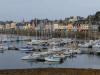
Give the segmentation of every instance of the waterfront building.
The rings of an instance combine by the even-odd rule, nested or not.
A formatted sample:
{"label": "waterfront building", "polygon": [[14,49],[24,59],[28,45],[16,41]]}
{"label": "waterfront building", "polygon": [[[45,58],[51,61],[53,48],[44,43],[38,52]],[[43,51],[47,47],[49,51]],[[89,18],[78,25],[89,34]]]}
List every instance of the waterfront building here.
{"label": "waterfront building", "polygon": [[81,28],[80,23],[77,27],[77,31],[81,31],[82,30],[82,26]]}
{"label": "waterfront building", "polygon": [[42,31],[43,30],[45,30],[46,26],[45,24],[41,22],[41,23],[36,26],[37,28],[38,26],[38,29]]}
{"label": "waterfront building", "polygon": [[72,17],[68,18],[68,22],[72,23],[76,22],[80,20],[84,20],[84,18],[80,16],[75,17],[71,16]]}
{"label": "waterfront building", "polygon": [[58,29],[57,30],[61,31],[65,30],[65,26],[63,25],[58,25]]}
{"label": "waterfront building", "polygon": [[65,25],[54,24],[53,26],[53,30],[56,31],[66,31],[67,30],[67,26]]}
{"label": "waterfront building", "polygon": [[10,27],[10,24],[6,24],[5,27],[6,30],[10,29],[11,25]]}
{"label": "waterfront building", "polygon": [[51,30],[52,26],[53,25],[45,25],[45,29],[47,30]]}
{"label": "waterfront building", "polygon": [[33,29],[38,30],[40,30],[40,28],[41,27],[37,26]]}
{"label": "waterfront building", "polygon": [[16,29],[16,23],[11,23],[10,25],[10,29]]}
{"label": "waterfront building", "polygon": [[81,27],[82,31],[88,31],[89,29],[89,24],[81,24]]}
{"label": "waterfront building", "polygon": [[17,23],[16,26],[17,29],[20,30],[24,30],[26,26],[26,24],[24,23]]}
{"label": "waterfront building", "polygon": [[35,24],[32,24],[32,27],[31,27],[33,31],[35,28]]}
{"label": "waterfront building", "polygon": [[64,30],[67,31],[68,31],[68,26],[66,25],[64,25]]}
{"label": "waterfront building", "polygon": [[99,25],[95,25],[97,24],[93,25],[92,26],[93,32],[98,32],[99,30]]}
{"label": "waterfront building", "polygon": [[76,25],[73,27],[73,31],[76,32],[77,30],[77,26]]}
{"label": "waterfront building", "polygon": [[58,24],[53,24],[53,31],[57,30],[58,28]]}
{"label": "waterfront building", "polygon": [[31,27],[31,24],[27,23],[29,24],[26,24],[25,29],[27,29],[27,30],[31,29],[32,25]]}
{"label": "waterfront building", "polygon": [[69,32],[70,31],[73,31],[73,27],[74,28],[73,24],[68,24],[67,28]]}
{"label": "waterfront building", "polygon": [[0,30],[3,30],[4,29],[4,25],[0,25]]}

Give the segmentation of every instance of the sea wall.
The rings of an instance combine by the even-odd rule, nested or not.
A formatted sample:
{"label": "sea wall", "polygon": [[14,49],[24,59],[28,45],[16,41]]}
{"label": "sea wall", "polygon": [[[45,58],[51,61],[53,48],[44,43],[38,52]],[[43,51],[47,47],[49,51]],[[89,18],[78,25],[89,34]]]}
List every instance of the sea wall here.
{"label": "sea wall", "polygon": [[22,35],[29,36],[37,36],[41,37],[39,36],[48,37],[55,37],[53,38],[64,37],[75,38],[76,35],[76,38],[81,39],[85,39],[86,36],[86,39],[90,39],[99,38],[100,37],[100,33],[98,32],[99,33],[94,33],[90,32],[92,33],[86,32],[81,32],[75,31],[77,32],[67,31],[41,31],[27,30],[0,30],[0,34],[9,34],[16,35],[20,35],[24,36]]}

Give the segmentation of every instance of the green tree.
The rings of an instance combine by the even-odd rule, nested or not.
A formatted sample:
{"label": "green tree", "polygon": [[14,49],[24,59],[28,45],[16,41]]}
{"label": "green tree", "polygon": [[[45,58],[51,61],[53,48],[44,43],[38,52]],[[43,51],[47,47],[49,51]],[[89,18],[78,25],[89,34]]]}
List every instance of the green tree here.
{"label": "green tree", "polygon": [[96,12],[94,19],[96,21],[100,21],[100,11]]}

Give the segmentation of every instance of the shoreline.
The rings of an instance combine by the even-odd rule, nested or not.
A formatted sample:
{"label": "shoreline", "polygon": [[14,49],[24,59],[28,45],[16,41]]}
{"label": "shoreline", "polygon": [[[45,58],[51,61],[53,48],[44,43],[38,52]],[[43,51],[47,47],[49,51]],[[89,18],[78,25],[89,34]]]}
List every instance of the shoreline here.
{"label": "shoreline", "polygon": [[67,68],[36,68],[32,69],[12,69],[4,70],[0,70],[0,75],[100,75],[100,69],[89,69],[91,68],[87,69],[81,69]]}
{"label": "shoreline", "polygon": [[[56,38],[62,37],[63,38],[67,38],[65,37],[71,38],[75,38],[75,35],[77,39],[87,39],[87,40],[90,39],[95,39],[100,37],[100,32],[94,33],[95,32],[89,33],[90,32],[85,32],[79,31],[81,32],[77,31],[76,32],[72,31],[42,31],[28,30],[0,30],[0,33],[3,34],[7,35],[7,34],[11,35],[22,36],[32,36],[36,37],[34,36],[43,37]],[[87,38],[85,38],[85,37],[86,37]]]}

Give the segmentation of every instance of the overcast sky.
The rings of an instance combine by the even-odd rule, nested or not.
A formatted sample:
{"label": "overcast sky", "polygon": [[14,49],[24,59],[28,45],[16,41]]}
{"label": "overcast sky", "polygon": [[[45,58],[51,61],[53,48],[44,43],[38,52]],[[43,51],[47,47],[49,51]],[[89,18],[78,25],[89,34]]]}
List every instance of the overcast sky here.
{"label": "overcast sky", "polygon": [[4,20],[5,21],[7,20],[22,21],[24,17],[25,20],[29,20],[36,17],[37,18],[41,18],[39,19],[44,18],[55,19],[59,19],[71,16],[81,16],[85,17],[90,14],[94,14],[95,12],[100,10],[100,0],[0,0],[0,20]]}

